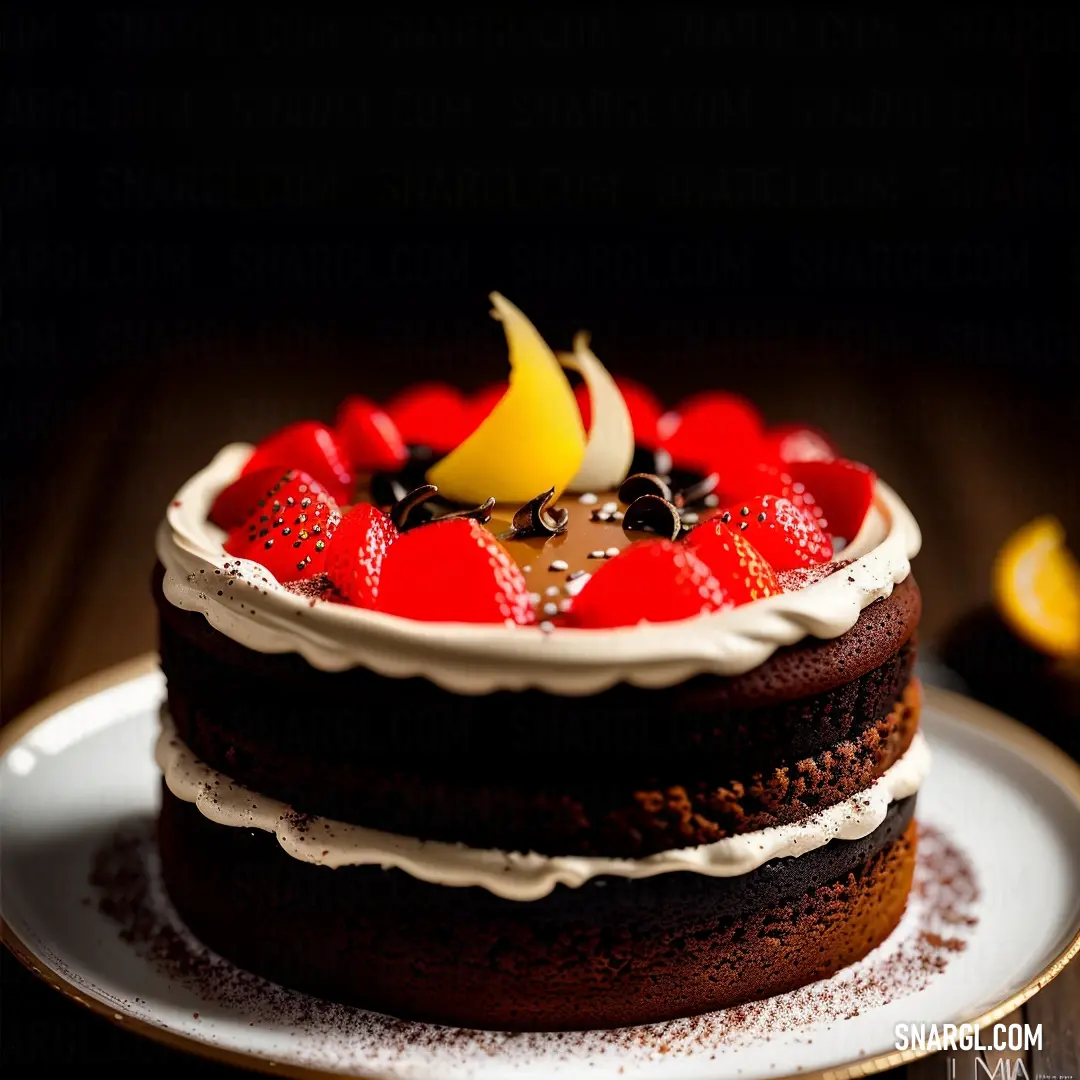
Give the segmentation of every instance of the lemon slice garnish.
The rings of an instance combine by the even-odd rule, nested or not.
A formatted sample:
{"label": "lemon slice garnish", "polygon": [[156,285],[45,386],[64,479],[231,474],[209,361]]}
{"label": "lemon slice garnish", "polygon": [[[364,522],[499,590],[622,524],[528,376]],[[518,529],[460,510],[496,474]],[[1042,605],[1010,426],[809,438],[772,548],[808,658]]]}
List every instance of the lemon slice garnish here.
{"label": "lemon slice garnish", "polygon": [[578,470],[585,454],[586,436],[573,391],[554,353],[522,312],[498,293],[492,293],[493,316],[502,322],[509,349],[510,374],[508,391],[477,429],[454,450],[428,470],[427,479],[448,499],[478,505],[493,496],[500,503],[524,503],[552,487],[557,498]]}
{"label": "lemon slice garnish", "polygon": [[1015,632],[1037,650],[1058,658],[1080,658],[1080,565],[1066,546],[1064,530],[1060,522],[1052,516],[1042,516],[1022,527],[1007,540],[996,558],[993,574],[994,599],[1002,616]]}

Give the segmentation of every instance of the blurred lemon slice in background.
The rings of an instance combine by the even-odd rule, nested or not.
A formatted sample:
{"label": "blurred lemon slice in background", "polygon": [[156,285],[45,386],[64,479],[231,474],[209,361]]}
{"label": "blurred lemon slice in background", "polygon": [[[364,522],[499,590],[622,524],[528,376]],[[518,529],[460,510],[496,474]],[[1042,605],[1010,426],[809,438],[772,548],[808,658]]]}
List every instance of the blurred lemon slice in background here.
{"label": "blurred lemon slice in background", "polygon": [[1015,532],[1005,543],[997,555],[993,572],[994,601],[1002,617],[1018,635],[1039,651],[1061,659],[1080,659],[1080,565],[1066,546],[1064,528],[1053,516],[1043,516],[1032,521]]}

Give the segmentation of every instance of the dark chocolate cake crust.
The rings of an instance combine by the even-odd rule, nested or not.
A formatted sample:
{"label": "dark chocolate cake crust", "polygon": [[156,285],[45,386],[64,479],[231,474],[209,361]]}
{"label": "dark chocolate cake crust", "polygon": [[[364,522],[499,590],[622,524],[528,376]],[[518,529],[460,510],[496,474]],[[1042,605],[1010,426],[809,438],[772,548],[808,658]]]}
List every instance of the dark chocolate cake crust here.
{"label": "dark chocolate cake crust", "polygon": [[532,691],[472,697],[452,694],[422,679],[390,679],[359,668],[336,674],[317,671],[296,654],[257,654],[212,629],[201,615],[174,608],[156,587],[160,610],[162,666],[168,679],[169,707],[181,738],[204,761],[254,790],[281,799],[299,810],[411,836],[514,850],[636,857],[800,819],[865,788],[904,752],[918,724],[917,703],[905,697],[915,658],[914,634],[921,608],[918,588],[910,576],[891,596],[866,608],[852,631],[830,642],[807,641],[779,651],[749,674],[732,678],[700,676],[661,691],[622,685],[590,697],[568,698]]}
{"label": "dark chocolate cake crust", "polygon": [[183,920],[204,943],[246,968],[298,989],[412,1019],[493,1029],[546,1030],[625,1026],[691,1015],[786,991],[831,974],[865,955],[887,937],[902,916],[911,882],[915,853],[914,796],[892,805],[882,826],[860,841],[836,841],[797,858],[777,859],[746,875],[725,880],[680,871],[637,881],[606,877],[526,903],[503,899],[479,888],[446,888],[373,866],[331,870],[289,858],[270,834],[215,824],[164,789],[159,839],[165,884]]}

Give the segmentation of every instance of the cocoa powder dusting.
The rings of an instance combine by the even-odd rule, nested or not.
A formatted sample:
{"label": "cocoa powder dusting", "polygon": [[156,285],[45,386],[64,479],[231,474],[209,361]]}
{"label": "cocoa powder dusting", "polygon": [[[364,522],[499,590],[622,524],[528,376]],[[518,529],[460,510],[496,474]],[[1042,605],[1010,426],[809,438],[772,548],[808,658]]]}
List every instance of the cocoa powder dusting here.
{"label": "cocoa powder dusting", "polygon": [[825,579],[837,571],[850,565],[854,560],[848,559],[785,570],[777,572],[777,579],[784,592],[795,592]]}
{"label": "cocoa powder dusting", "polygon": [[287,591],[308,599],[313,602],[320,599],[329,600],[335,599],[334,591],[327,575],[321,574],[310,578],[284,583],[283,587]]}
{"label": "cocoa powder dusting", "polygon": [[908,909],[900,928],[870,956],[828,980],[783,995],[705,1015],[648,1026],[607,1031],[552,1033],[485,1032],[407,1022],[317,1000],[282,988],[235,967],[198,943],[179,922],[160,883],[151,825],[114,838],[95,858],[89,882],[98,890],[98,909],[117,925],[120,937],[170,979],[186,986],[237,1024],[290,1030],[305,1037],[289,1039],[291,1060],[309,1066],[360,1067],[376,1059],[392,1067],[395,1060],[459,1065],[496,1054],[508,1064],[542,1061],[553,1063],[608,1053],[624,1053],[634,1057],[707,1055],[805,1029],[807,1035],[919,991],[946,969],[951,957],[965,948],[976,927],[979,892],[970,861],[939,830],[926,825],[919,828],[918,864]]}

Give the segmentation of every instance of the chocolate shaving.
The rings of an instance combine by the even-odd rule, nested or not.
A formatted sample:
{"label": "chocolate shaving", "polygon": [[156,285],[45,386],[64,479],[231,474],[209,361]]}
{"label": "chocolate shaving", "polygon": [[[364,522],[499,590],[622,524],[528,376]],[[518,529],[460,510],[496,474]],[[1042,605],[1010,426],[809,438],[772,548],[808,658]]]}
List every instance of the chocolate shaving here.
{"label": "chocolate shaving", "polygon": [[670,488],[661,476],[651,473],[642,472],[628,476],[623,482],[618,491],[618,497],[621,502],[629,504],[645,495],[652,495],[666,501],[672,501],[672,493]]}
{"label": "chocolate shaving", "polygon": [[[425,484],[412,490],[396,501],[389,511],[389,515],[394,526],[400,531],[405,531],[410,527],[409,520],[415,510],[436,494],[438,490],[435,485]],[[412,525],[416,526],[420,522],[414,521]]]}
{"label": "chocolate shaving", "polygon": [[386,508],[406,497],[409,492],[426,483],[428,470],[444,456],[425,446],[412,445],[408,447],[408,458],[401,467],[394,471],[377,471],[372,474],[369,485],[372,501],[381,508]]}
{"label": "chocolate shaving", "polygon": [[565,531],[569,521],[569,512],[564,508],[547,509],[547,505],[553,497],[555,489],[553,487],[538,495],[515,512],[512,521],[512,534],[517,539],[555,536]]}
{"label": "chocolate shaving", "polygon": [[496,502],[495,497],[490,497],[483,504],[472,509],[463,509],[439,515],[435,520],[442,521],[461,518],[474,520],[481,524],[485,524],[490,521]]}
{"label": "chocolate shaving", "polygon": [[697,482],[681,489],[676,493],[672,501],[680,508],[702,504],[707,496],[713,493],[717,486],[720,478],[718,473],[714,472],[703,478]]}
{"label": "chocolate shaving", "polygon": [[[412,490],[396,501],[389,511],[390,519],[399,531],[403,531],[426,524],[460,518],[471,519],[483,524],[490,521],[496,500],[492,496],[482,505],[472,509],[450,510],[441,513],[426,505],[438,492],[436,485],[424,484]],[[424,519],[417,519],[417,512],[422,509],[428,514]]]}
{"label": "chocolate shaving", "polygon": [[642,532],[660,536],[674,540],[680,536],[683,528],[678,508],[673,503],[654,494],[644,494],[635,499],[626,510],[622,523],[625,532]]}

